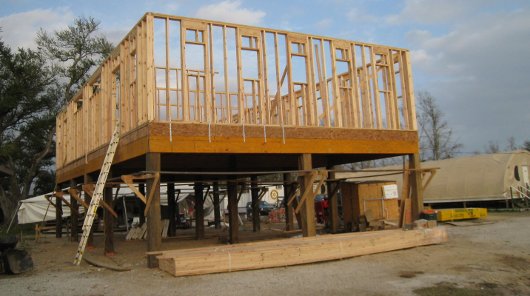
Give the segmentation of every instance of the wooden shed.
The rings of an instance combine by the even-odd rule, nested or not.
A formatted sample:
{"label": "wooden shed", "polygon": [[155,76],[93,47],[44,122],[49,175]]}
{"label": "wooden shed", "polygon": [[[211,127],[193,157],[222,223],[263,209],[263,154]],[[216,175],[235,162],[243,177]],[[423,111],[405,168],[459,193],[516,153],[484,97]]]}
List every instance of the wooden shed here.
{"label": "wooden shed", "polygon": [[[273,173],[293,174],[301,179],[286,179],[287,184],[299,184],[302,194],[297,198],[292,191],[288,209],[302,214],[302,228],[305,236],[315,235],[313,198],[315,194],[312,184],[335,179],[326,171],[335,165],[398,155],[408,155],[411,169],[419,167],[417,131],[410,56],[406,49],[292,32],[154,13],[147,13],[125,37],[57,117],[57,152],[56,163],[58,188],[74,188],[93,183],[100,171],[113,134],[119,138],[109,174],[109,182],[134,182],[147,185],[144,201],[147,205],[149,250],[159,250],[159,183],[194,182],[199,209],[203,190],[208,186],[227,188],[230,212],[237,208],[237,186],[250,186],[255,193],[259,186],[257,176]],[[413,211],[417,214],[422,205],[418,174],[414,174],[412,185],[414,194]],[[237,243],[237,223],[231,223],[230,240]],[[202,229],[197,229],[197,238],[201,237]]]}

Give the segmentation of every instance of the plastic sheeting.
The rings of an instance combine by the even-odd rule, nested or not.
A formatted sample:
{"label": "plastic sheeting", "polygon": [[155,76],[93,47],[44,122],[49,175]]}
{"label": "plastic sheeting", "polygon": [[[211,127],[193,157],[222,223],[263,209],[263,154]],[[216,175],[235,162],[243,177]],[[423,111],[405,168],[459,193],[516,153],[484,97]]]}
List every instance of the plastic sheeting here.
{"label": "plastic sheeting", "polygon": [[[25,224],[38,222],[55,220],[56,215],[56,211],[55,207],[48,202],[44,195],[40,195],[35,197],[24,200],[22,200],[17,214],[19,224]],[[62,217],[70,217],[70,208],[63,203],[62,210],[63,212]],[[64,198],[70,202],[70,196],[65,194]],[[51,200],[55,203],[56,198],[52,197]]]}

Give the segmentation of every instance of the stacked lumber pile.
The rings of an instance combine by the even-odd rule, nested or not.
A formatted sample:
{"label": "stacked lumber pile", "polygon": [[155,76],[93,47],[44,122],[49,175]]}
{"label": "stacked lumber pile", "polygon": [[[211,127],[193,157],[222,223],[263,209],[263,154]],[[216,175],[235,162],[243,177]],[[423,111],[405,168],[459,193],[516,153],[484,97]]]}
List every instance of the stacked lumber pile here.
{"label": "stacked lumber pile", "polygon": [[313,237],[297,238],[211,247],[181,250],[171,250],[158,253],[159,268],[175,276],[183,276],[249,270],[302,264],[316,262],[342,259],[357,256],[440,243],[447,241],[447,233],[445,227],[404,231],[400,229],[371,232],[338,234]]}

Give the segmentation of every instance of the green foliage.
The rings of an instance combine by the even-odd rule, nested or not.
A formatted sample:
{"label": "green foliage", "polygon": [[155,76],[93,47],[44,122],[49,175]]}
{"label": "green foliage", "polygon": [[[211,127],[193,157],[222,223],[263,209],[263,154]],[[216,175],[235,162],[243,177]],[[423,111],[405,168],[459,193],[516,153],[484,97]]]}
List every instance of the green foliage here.
{"label": "green foliage", "polygon": [[67,29],[50,33],[40,29],[36,41],[39,50],[20,49],[14,52],[0,40],[0,169],[0,206],[6,217],[10,217],[18,201],[26,198],[32,193],[37,194],[52,191],[55,184],[53,168],[55,152],[55,117],[64,104],[73,97],[99,63],[111,53],[112,46],[104,37],[95,36],[99,23],[92,18],[79,18]]}
{"label": "green foliage", "polygon": [[31,50],[19,49],[14,52],[0,40],[0,165],[10,172],[0,177],[0,206],[6,218],[10,217],[19,200],[25,198],[30,190],[33,178],[45,166],[50,166],[52,155],[52,129],[50,124],[55,116],[54,108],[55,104],[54,98],[47,93],[48,86],[54,82],[54,76],[44,56],[39,52]]}
{"label": "green foliage", "polygon": [[64,30],[55,32],[51,34],[41,29],[37,37],[36,41],[39,48],[52,62],[54,69],[60,77],[64,79],[62,86],[65,100],[70,100],[84,83],[85,83],[94,67],[101,63],[101,61],[109,55],[112,50],[112,44],[104,37],[94,35],[98,29],[99,23],[92,18],[80,18],[75,20],[74,24]]}

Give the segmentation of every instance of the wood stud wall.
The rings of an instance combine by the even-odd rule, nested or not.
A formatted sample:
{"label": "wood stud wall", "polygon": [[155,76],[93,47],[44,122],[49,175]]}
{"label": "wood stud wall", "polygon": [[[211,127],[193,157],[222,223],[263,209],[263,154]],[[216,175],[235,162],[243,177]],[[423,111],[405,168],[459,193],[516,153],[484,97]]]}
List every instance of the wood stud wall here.
{"label": "wood stud wall", "polygon": [[119,104],[122,135],[151,121],[164,122],[193,122],[211,124],[254,125],[273,126],[300,126],[333,128],[417,130],[409,51],[402,49],[276,30],[147,13],[122,41],[81,90],[57,117],[57,169],[109,143],[116,114],[116,104]]}

